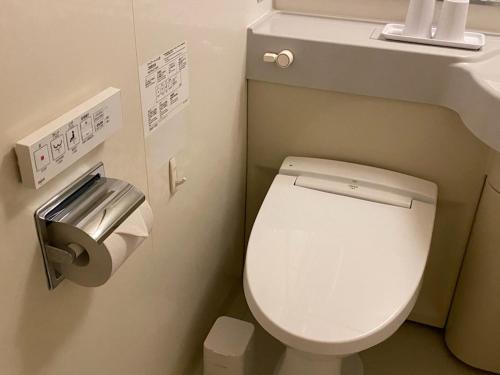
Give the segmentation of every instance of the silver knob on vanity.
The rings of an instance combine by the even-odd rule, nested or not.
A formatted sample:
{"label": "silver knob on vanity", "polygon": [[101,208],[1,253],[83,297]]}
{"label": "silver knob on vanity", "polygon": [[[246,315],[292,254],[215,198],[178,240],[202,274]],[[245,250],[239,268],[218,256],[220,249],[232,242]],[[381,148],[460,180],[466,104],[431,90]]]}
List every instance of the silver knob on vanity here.
{"label": "silver knob on vanity", "polygon": [[269,63],[274,63],[281,68],[287,68],[293,63],[294,59],[294,53],[289,50],[283,50],[278,54],[269,52],[264,54],[263,61]]}

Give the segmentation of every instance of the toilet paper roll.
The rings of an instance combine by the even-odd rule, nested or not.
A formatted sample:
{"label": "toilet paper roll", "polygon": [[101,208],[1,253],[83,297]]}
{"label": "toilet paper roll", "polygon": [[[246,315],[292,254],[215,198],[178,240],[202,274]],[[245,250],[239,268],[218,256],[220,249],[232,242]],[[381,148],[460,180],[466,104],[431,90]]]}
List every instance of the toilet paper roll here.
{"label": "toilet paper roll", "polygon": [[130,256],[142,243],[150,235],[153,224],[153,216],[151,208],[147,201],[145,202],[136,210],[110,235],[104,240],[102,244],[98,244],[83,232],[75,228],[66,228],[65,231],[67,238],[61,241],[69,240],[84,249],[72,264],[61,264],[58,268],[61,273],[68,279],[80,285],[90,287],[96,287],[102,285],[110,279],[113,274],[117,271]]}

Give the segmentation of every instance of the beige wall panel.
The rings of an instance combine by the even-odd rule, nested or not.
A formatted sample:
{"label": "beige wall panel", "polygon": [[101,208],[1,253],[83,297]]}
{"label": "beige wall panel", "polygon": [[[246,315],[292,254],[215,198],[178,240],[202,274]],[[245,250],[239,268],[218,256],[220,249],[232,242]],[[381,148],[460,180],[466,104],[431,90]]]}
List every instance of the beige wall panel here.
{"label": "beige wall panel", "polygon": [[434,236],[422,292],[412,316],[415,320],[438,326],[444,325],[457,276],[483,183],[489,150],[469,132],[455,113],[440,107],[357,96],[250,81],[249,86],[248,190],[247,195],[247,234],[250,229],[267,190],[283,159],[288,155],[318,157],[360,163],[393,170],[433,181],[439,185],[439,199]]}
{"label": "beige wall panel", "polygon": [[[0,234],[2,239],[0,269],[0,278],[3,288],[0,298],[0,375],[137,375],[173,375],[189,373],[195,355],[201,352],[203,339],[217,313],[220,301],[240,273],[243,247],[246,121],[246,90],[244,76],[245,26],[271,5],[268,1],[257,5],[249,0],[243,4],[220,0],[204,5],[196,1],[137,1],[135,9],[140,63],[172,46],[173,42],[187,40],[190,48],[192,92],[190,107],[145,143],[142,124],[135,41],[133,1],[95,1],[91,0],[61,1],[3,1],[0,16],[0,44],[2,48],[0,102]],[[34,209],[100,159],[104,162],[109,175],[130,181],[149,194],[156,217],[153,238],[134,254],[107,284],[95,289],[83,288],[66,281],[53,292],[48,292],[33,220]],[[12,150],[15,142],[108,86],[122,88],[125,129],[38,191],[27,189],[20,184]],[[180,149],[180,172],[189,176],[189,181],[174,199],[169,198],[165,153]]]}
{"label": "beige wall panel", "polygon": [[[350,18],[373,19],[385,21],[404,21],[408,7],[409,0],[274,0],[275,7],[281,10],[320,14]],[[468,27],[493,32],[500,32],[500,6],[471,5],[468,21]],[[442,3],[438,3],[435,18],[438,19]]]}
{"label": "beige wall panel", "polygon": [[[158,314],[150,306],[154,295],[150,287],[154,279],[161,280],[161,273],[145,275],[144,270],[155,262],[150,240],[141,247],[104,287],[95,289],[79,287],[68,281],[64,282],[53,292],[48,291],[33,218],[35,208],[100,160],[104,162],[108,175],[132,182],[143,191],[147,193],[146,165],[141,123],[137,80],[132,7],[131,1],[99,1],[95,0],[59,1],[21,1],[3,1],[0,16],[0,44],[2,48],[0,98],[0,234],[2,238],[0,268],[0,373],[7,375],[66,375],[103,374],[116,375],[139,374],[152,363],[159,364],[158,351],[153,350],[159,343],[154,337],[157,327],[153,317]],[[111,139],[36,192],[20,185],[13,150],[15,142],[109,86],[121,88],[125,127]]]}

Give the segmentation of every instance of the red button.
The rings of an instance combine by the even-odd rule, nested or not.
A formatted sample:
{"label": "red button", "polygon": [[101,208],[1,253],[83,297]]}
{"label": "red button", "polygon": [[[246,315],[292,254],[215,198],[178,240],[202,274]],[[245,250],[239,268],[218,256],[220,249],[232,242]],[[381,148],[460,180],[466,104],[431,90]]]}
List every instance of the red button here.
{"label": "red button", "polygon": [[40,159],[43,161],[45,159],[44,155],[41,155]]}

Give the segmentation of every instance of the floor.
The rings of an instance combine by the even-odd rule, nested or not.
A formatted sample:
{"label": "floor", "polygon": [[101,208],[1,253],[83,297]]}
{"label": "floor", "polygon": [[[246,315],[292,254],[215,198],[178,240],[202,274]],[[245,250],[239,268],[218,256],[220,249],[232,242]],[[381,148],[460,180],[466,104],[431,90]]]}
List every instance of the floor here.
{"label": "floor", "polygon": [[[411,322],[407,322],[389,339],[382,343],[361,353],[361,357],[363,361],[365,375],[470,375],[491,374],[491,373],[474,369],[457,360],[446,348],[441,330]],[[238,290],[233,293],[232,297],[227,303],[224,309],[224,315],[252,322],[256,325],[255,346],[255,368],[254,375],[272,375],[274,366],[284,349],[282,344],[269,335],[255,321],[248,308],[242,291]],[[202,375],[202,365],[201,361],[194,375]]]}

